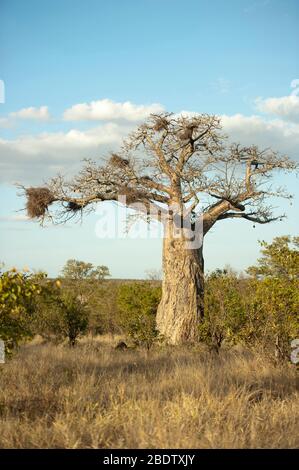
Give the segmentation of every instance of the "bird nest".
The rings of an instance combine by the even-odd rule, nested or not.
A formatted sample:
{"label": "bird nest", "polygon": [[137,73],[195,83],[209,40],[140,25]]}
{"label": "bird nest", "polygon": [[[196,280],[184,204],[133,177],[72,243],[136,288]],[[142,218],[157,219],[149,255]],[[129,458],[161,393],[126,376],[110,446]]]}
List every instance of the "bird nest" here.
{"label": "bird nest", "polygon": [[111,165],[118,168],[124,168],[128,166],[129,165],[129,161],[126,159],[114,153],[111,156],[109,161],[110,165]]}
{"label": "bird nest", "polygon": [[144,191],[124,186],[124,187],[121,188],[119,192],[119,196],[126,196],[126,202],[130,204],[130,203],[139,202],[146,197],[146,195]]}
{"label": "bird nest", "polygon": [[159,117],[156,121],[154,126],[153,129],[158,132],[164,130],[166,130],[168,127],[169,123],[167,119],[163,117]]}
{"label": "bird nest", "polygon": [[30,218],[38,218],[44,216],[47,210],[49,205],[55,200],[54,196],[48,188],[44,187],[39,187],[35,188],[31,187],[25,190],[27,199],[26,207],[27,213]]}

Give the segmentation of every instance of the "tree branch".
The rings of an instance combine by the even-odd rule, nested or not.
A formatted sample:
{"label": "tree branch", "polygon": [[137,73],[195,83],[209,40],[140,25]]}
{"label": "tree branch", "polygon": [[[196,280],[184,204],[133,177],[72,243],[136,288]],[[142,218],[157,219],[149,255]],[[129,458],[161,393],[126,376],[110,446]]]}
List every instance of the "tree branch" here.
{"label": "tree branch", "polygon": [[264,217],[252,214],[227,212],[228,213],[221,214],[218,218],[218,220],[222,220],[230,218],[242,218],[255,223],[262,224],[270,223],[274,221],[280,220],[286,216],[284,215],[273,217]]}

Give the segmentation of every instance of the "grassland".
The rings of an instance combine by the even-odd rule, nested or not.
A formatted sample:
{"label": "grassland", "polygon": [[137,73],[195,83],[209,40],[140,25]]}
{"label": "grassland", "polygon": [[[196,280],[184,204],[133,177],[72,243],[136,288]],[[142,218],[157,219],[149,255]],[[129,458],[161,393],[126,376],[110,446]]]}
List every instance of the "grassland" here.
{"label": "grassland", "polygon": [[0,368],[0,448],[208,448],[290,448],[299,447],[299,397],[298,376],[293,365],[275,366],[264,357],[242,350],[221,351],[219,357],[201,349],[168,348],[157,349],[147,353],[142,350],[119,351],[114,349],[117,338],[105,336],[94,339],[83,339],[74,350],[63,345],[57,346],[35,342],[22,347],[15,356]]}

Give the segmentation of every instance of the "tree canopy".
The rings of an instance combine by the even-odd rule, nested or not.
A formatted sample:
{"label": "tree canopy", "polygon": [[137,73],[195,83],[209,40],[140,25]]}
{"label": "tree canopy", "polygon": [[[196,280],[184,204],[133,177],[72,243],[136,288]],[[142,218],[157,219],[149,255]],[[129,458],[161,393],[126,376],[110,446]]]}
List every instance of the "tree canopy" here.
{"label": "tree canopy", "polygon": [[258,261],[257,266],[252,266],[246,271],[253,276],[282,278],[293,279],[299,279],[299,237],[282,236],[280,237],[276,237],[270,244],[264,241],[260,241],[262,256]]}
{"label": "tree canopy", "polygon": [[235,143],[231,143],[222,132],[220,117],[204,114],[178,116],[171,113],[154,114],[124,141],[123,145],[118,153],[113,153],[100,164],[88,159],[78,175],[67,178],[59,175],[48,182],[47,187],[35,188],[26,188],[28,215],[43,221],[48,218],[55,222],[63,222],[92,208],[95,203],[102,201],[118,201],[121,197],[125,204],[140,203],[139,209],[149,213],[160,221],[167,217],[169,207],[176,205],[178,211],[184,211],[188,215],[194,215],[198,210],[202,215],[204,235],[217,221],[228,219],[243,219],[262,224],[282,218],[285,214],[275,214],[268,200],[274,196],[291,197],[283,188],[272,186],[270,180],[276,170],[289,171],[296,169],[298,165],[286,156],[267,148],[261,149],[254,145],[248,147]]}
{"label": "tree canopy", "polygon": [[110,276],[109,268],[107,266],[101,265],[94,267],[93,263],[86,263],[86,262],[73,259],[69,259],[63,268],[62,273],[63,277],[70,279],[78,280],[87,279],[95,279],[102,280],[106,277]]}

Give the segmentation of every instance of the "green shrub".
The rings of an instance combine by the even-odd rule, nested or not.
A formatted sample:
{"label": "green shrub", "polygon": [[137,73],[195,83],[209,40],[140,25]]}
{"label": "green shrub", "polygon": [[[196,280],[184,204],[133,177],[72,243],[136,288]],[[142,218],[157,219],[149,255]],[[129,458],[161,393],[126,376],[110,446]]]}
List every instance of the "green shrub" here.
{"label": "green shrub", "polygon": [[247,269],[247,272],[251,275],[257,278],[263,278],[267,277],[284,279],[288,280],[299,279],[299,237],[282,236],[280,237],[276,237],[270,244],[264,241],[260,241],[262,257],[258,261],[256,266],[252,266]]}
{"label": "green shrub", "polygon": [[206,277],[205,298],[205,312],[203,321],[199,324],[199,340],[207,344],[212,349],[218,352],[224,340],[228,344],[235,344],[238,340],[239,336],[246,321],[246,313],[242,296],[241,285],[241,281],[232,273],[218,270]]}
{"label": "green shrub", "polygon": [[20,341],[31,337],[32,333],[30,326],[30,321],[36,308],[36,298],[41,292],[39,281],[43,275],[37,276],[27,272],[21,272],[14,269],[4,272],[0,272],[0,338],[4,341],[5,345],[6,353],[11,353],[13,348],[18,345]]}
{"label": "green shrub", "polygon": [[135,345],[145,346],[149,350],[154,343],[158,338],[158,333],[156,329],[156,313],[161,297],[161,288],[152,286],[148,283],[134,283],[130,284],[125,284],[120,286],[118,294],[118,304],[121,314],[121,321],[122,327],[125,332],[133,341]]}
{"label": "green shrub", "polygon": [[247,296],[248,300],[248,322],[244,337],[247,344],[260,346],[278,360],[289,359],[291,350],[291,340],[299,337],[299,237],[282,236],[274,238],[271,244],[264,241],[260,242],[262,255],[256,266],[250,267],[247,272],[253,276],[248,285]]}
{"label": "green shrub", "polygon": [[55,342],[60,342],[67,338],[70,346],[75,346],[78,337],[86,332],[88,328],[89,311],[86,303],[80,294],[65,288],[61,287],[60,280],[55,283],[49,283],[44,289],[39,308],[38,313],[35,317],[35,333],[39,334],[47,340]]}
{"label": "green shrub", "polygon": [[274,278],[267,277],[261,280],[256,280],[252,279],[248,284],[248,315],[248,320],[243,333],[244,342],[249,346],[258,346],[263,348],[264,352],[278,360],[282,360],[289,359],[291,351],[291,341],[299,337],[299,283],[297,279]]}

